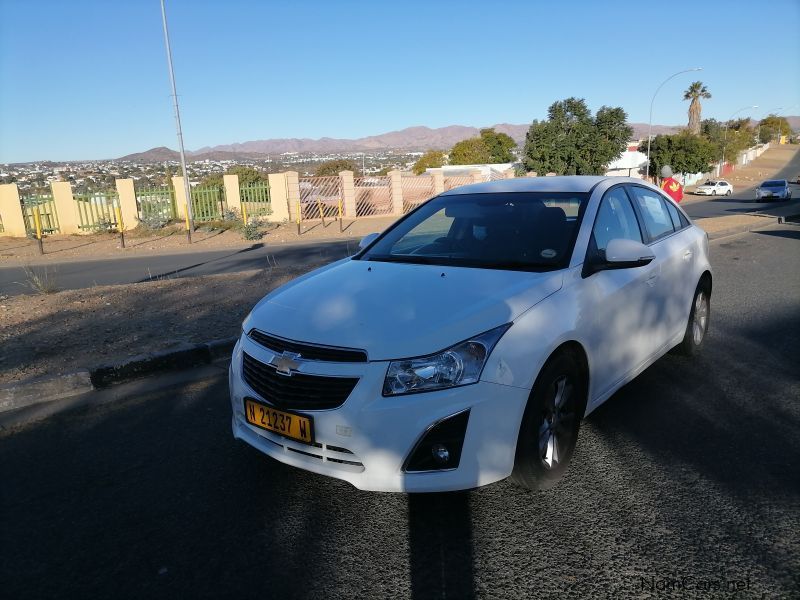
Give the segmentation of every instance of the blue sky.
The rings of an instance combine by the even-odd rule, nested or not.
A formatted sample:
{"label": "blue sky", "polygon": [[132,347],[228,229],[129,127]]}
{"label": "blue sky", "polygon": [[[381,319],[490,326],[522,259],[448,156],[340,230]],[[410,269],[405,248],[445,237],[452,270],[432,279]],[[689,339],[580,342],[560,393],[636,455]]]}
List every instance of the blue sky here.
{"label": "blue sky", "polygon": [[[714,97],[704,103],[703,116],[726,119],[741,106],[757,104],[761,111],[800,103],[800,1],[788,0],[755,3],[732,0],[676,2],[436,2],[324,1],[166,0],[187,149],[257,139],[291,137],[360,137],[416,125],[438,127],[453,124],[481,126],[500,122],[525,123],[544,117],[551,102],[570,96],[584,97],[593,109],[606,105],[622,105],[632,122],[647,122],[651,95],[662,79],[683,68],[702,66],[703,72],[681,75],[664,86],[655,102],[654,123],[684,124],[687,106],[680,96],[695,75],[707,84]],[[0,162],[114,157],[158,146],[176,147],[159,0],[0,0]],[[788,113],[800,114],[800,105]]]}

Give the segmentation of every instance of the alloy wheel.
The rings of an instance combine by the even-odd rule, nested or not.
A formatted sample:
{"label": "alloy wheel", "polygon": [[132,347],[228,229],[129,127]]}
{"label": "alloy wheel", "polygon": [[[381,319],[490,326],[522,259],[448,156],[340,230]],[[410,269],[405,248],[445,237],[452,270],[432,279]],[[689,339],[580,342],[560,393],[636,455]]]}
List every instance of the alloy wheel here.
{"label": "alloy wheel", "polygon": [[699,345],[703,340],[706,330],[708,322],[708,298],[706,294],[700,291],[697,296],[695,302],[693,324],[692,323],[693,339],[695,345]]}
{"label": "alloy wheel", "polygon": [[574,441],[575,398],[574,387],[567,376],[561,376],[552,383],[544,405],[542,421],[539,430],[539,455],[544,466],[548,469],[553,469],[561,462],[567,458],[567,453]]}

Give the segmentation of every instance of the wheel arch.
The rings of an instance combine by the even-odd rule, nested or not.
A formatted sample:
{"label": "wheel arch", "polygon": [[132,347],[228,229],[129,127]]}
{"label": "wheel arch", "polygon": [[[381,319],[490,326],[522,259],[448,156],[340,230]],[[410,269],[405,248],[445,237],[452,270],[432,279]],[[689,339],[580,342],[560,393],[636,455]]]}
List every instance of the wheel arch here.
{"label": "wheel arch", "polygon": [[582,398],[583,408],[580,414],[584,414],[588,405],[591,377],[588,356],[586,351],[582,344],[576,340],[572,339],[563,342],[550,353],[543,365],[547,364],[552,359],[562,353],[570,355],[579,367],[584,378],[584,389],[582,392]]}
{"label": "wheel arch", "polygon": [[698,282],[698,287],[702,287],[706,288],[709,294],[712,292],[713,284],[713,278],[712,273],[707,268],[701,275]]}

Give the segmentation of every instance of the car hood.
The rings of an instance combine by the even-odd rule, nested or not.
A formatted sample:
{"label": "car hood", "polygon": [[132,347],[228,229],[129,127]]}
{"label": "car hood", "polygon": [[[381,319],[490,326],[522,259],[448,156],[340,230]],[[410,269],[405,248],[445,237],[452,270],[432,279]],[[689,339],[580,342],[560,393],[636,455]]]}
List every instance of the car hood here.
{"label": "car hood", "polygon": [[365,261],[345,259],[299,278],[269,294],[256,305],[244,325],[246,331],[255,328],[268,333],[298,341],[366,350],[370,360],[383,360],[426,355],[446,348],[458,342],[514,320],[524,312],[560,288],[564,279],[561,271],[540,273]]}

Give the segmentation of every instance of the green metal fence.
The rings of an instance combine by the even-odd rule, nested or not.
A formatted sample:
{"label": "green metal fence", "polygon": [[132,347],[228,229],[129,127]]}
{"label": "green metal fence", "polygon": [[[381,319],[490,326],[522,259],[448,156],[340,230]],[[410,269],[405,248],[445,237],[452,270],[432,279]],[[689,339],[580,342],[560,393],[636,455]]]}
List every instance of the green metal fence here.
{"label": "green metal fence", "polygon": [[140,220],[159,220],[168,221],[176,218],[177,213],[176,208],[176,203],[174,190],[170,187],[142,189],[136,192],[137,206]]}
{"label": "green metal fence", "polygon": [[191,189],[193,216],[194,221],[199,222],[222,219],[225,209],[225,197],[223,188],[217,187],[194,187]]}
{"label": "green metal fence", "polygon": [[269,188],[268,184],[263,182],[244,185],[240,186],[240,201],[248,216],[266,216],[272,213],[270,199]]}
{"label": "green metal fence", "polygon": [[103,191],[72,195],[77,208],[79,222],[78,227],[84,231],[107,231],[117,227],[115,209],[119,204],[118,192],[110,191]]}
{"label": "green metal fence", "polygon": [[27,233],[35,233],[36,229],[34,215],[38,210],[42,231],[43,233],[50,234],[59,232],[59,224],[58,217],[54,201],[51,194],[38,194],[34,195],[26,196],[21,199],[23,213],[23,217]]}

